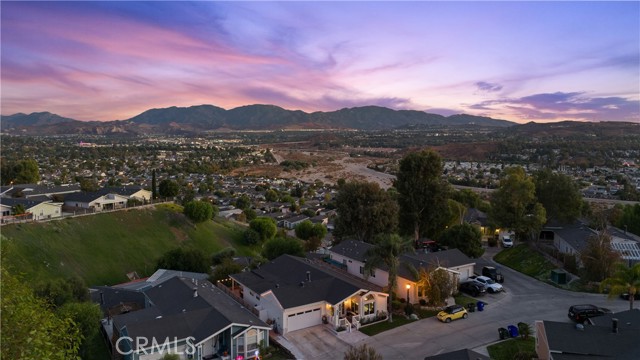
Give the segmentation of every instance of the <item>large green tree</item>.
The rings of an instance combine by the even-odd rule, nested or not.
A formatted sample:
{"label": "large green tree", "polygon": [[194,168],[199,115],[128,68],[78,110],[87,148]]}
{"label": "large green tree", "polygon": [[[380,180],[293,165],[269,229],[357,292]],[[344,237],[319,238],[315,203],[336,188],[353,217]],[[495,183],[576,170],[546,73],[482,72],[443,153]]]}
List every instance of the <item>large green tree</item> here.
{"label": "large green tree", "polygon": [[177,248],[167,252],[158,260],[157,267],[163,269],[167,269],[183,271],[188,271],[202,273],[208,273],[209,269],[209,264],[204,254],[199,249],[189,249]]}
{"label": "large green tree", "polygon": [[620,216],[615,220],[615,225],[620,228],[640,236],[640,204],[636,204],[634,205],[625,205],[621,212]]}
{"label": "large green tree", "polygon": [[396,234],[379,234],[375,239],[374,245],[367,253],[367,260],[365,264],[365,274],[369,274],[374,269],[383,266],[387,268],[388,274],[388,294],[389,292],[388,306],[389,322],[393,322],[391,305],[393,300],[393,294],[397,285],[397,277],[400,264],[399,256],[402,254],[414,251],[411,241],[403,238]]}
{"label": "large green tree", "polygon": [[250,221],[249,228],[257,233],[261,242],[267,241],[273,239],[277,232],[277,225],[274,219],[267,217],[258,217]]}
{"label": "large green tree", "polygon": [[623,293],[629,294],[629,306],[630,310],[633,310],[634,304],[634,295],[640,293],[640,263],[635,264],[633,267],[628,267],[624,264],[618,263],[613,275],[602,282],[600,286],[601,291],[606,288],[610,289],[608,297],[612,298]]}
{"label": "large green tree", "polygon": [[421,237],[425,236],[432,237],[442,230],[449,218],[449,207],[448,202],[450,187],[441,177],[443,169],[442,159],[438,153],[430,150],[411,153],[407,155],[400,161],[398,174],[394,185],[399,194],[398,199],[400,210],[400,228],[405,235],[411,234],[416,241]]}
{"label": "large green tree", "polygon": [[334,236],[338,240],[345,238],[353,238],[360,241],[371,242],[376,234],[393,232],[397,229],[398,213],[398,206],[396,200],[386,191],[380,188],[378,184],[369,182],[349,182],[340,187],[335,200],[338,217],[336,218]]}
{"label": "large green tree", "polygon": [[276,237],[266,242],[262,251],[262,255],[267,259],[272,260],[284,254],[286,254],[303,257],[304,255],[304,251],[302,242],[298,239],[290,237]]}
{"label": "large green tree", "polygon": [[481,241],[482,236],[478,228],[470,224],[464,223],[465,224],[454,225],[443,232],[439,238],[439,243],[450,248],[455,248],[472,258],[479,258],[484,252]]}
{"label": "large green tree", "polygon": [[581,215],[581,211],[583,204],[583,198],[575,182],[569,176],[557,173],[553,173],[550,169],[544,169],[534,174],[535,193],[538,202],[542,204],[546,211],[547,219],[556,219],[568,223],[573,221]]}
{"label": "large green tree", "polygon": [[38,163],[33,159],[27,159],[19,160],[14,162],[3,159],[2,164],[0,167],[0,177],[3,185],[16,184],[33,184],[40,181],[40,177]]}
{"label": "large green tree", "polygon": [[71,318],[55,314],[46,300],[35,296],[33,292],[23,281],[12,274],[2,266],[1,271],[2,280],[0,284],[2,296],[0,298],[1,325],[2,341],[0,345],[0,352],[5,359],[22,360],[43,359],[58,360],[78,359],[78,351],[81,338],[77,327]]}
{"label": "large green tree", "polygon": [[197,223],[212,219],[214,212],[211,203],[204,201],[191,201],[186,203],[183,210],[184,213],[188,218]]}
{"label": "large green tree", "polygon": [[516,236],[520,239],[528,239],[535,233],[540,230],[542,226],[546,221],[546,212],[542,204],[536,201],[535,192],[535,185],[531,177],[527,176],[522,167],[513,167],[505,169],[504,177],[500,180],[500,186],[491,196],[491,209],[489,214],[492,221],[500,227],[509,229],[515,232]]}
{"label": "large green tree", "polygon": [[301,223],[295,227],[295,233],[297,237],[304,240],[308,240],[314,238],[321,239],[325,237],[327,230],[325,226],[321,223],[313,224],[310,220],[306,220]]}
{"label": "large green tree", "polygon": [[82,341],[79,350],[82,359],[89,358],[91,354],[89,352],[89,344],[98,336],[100,320],[102,317],[102,312],[97,304],[89,302],[73,302],[65,304],[56,311],[63,318],[71,318],[77,326],[82,336]]}
{"label": "large green tree", "polygon": [[179,192],[179,187],[178,183],[172,180],[167,179],[163,179],[159,184],[158,191],[159,191],[159,195],[166,198],[171,198],[176,196]]}

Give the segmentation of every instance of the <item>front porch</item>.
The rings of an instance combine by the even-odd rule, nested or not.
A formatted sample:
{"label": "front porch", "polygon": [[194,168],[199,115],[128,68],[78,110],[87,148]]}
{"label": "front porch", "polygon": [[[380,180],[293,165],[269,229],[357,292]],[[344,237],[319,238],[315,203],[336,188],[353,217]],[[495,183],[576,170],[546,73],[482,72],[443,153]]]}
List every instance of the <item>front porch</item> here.
{"label": "front porch", "polygon": [[388,294],[362,291],[334,305],[327,304],[326,315],[323,316],[323,322],[335,331],[339,333],[342,331],[350,332],[358,329],[362,326],[387,317],[386,309]]}

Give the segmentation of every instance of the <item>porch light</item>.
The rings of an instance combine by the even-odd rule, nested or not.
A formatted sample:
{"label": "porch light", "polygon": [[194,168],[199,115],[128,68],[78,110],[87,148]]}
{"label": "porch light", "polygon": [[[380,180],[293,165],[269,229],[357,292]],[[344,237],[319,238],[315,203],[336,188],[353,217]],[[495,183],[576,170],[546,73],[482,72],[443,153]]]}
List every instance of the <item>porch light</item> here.
{"label": "porch light", "polygon": [[407,302],[409,305],[410,301],[409,293],[411,286],[410,284],[409,284],[406,285],[407,293]]}

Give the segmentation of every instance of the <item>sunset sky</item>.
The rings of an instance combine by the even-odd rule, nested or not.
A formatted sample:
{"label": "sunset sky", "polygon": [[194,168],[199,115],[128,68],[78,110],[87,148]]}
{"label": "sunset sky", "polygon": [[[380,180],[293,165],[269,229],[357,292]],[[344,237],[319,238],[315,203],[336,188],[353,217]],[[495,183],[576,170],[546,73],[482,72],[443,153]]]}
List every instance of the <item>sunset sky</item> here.
{"label": "sunset sky", "polygon": [[34,2],[1,2],[1,114],[47,111],[80,120],[118,120],[130,118],[150,108],[212,104],[226,109],[249,104],[274,104],[291,110],[332,111],[347,107],[378,105],[398,109],[414,109],[446,115],[465,113],[521,122],[543,122],[564,120],[640,122],[640,2],[381,2]]}

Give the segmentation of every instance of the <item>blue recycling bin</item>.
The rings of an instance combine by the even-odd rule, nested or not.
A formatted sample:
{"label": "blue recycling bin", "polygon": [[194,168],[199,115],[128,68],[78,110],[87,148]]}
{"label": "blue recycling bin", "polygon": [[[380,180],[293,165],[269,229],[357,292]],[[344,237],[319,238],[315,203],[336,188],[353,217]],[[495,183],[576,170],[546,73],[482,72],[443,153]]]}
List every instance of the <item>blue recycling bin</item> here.
{"label": "blue recycling bin", "polygon": [[510,325],[506,328],[508,328],[509,334],[512,337],[517,337],[519,335],[517,326],[512,325]]}
{"label": "blue recycling bin", "polygon": [[481,301],[478,301],[477,304],[477,310],[479,311],[483,311],[484,309],[484,307],[485,303]]}

